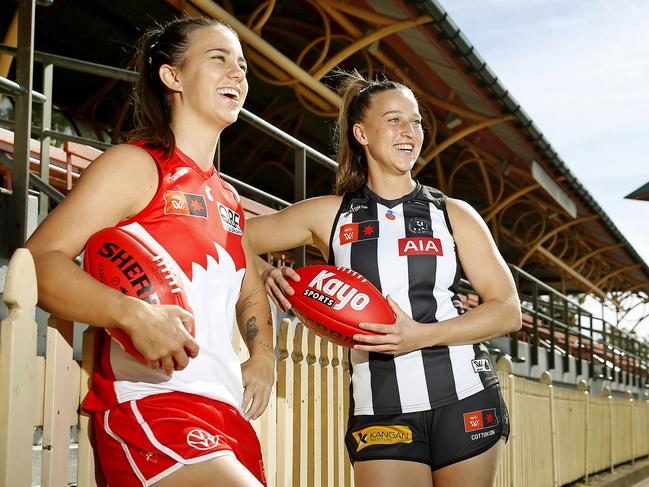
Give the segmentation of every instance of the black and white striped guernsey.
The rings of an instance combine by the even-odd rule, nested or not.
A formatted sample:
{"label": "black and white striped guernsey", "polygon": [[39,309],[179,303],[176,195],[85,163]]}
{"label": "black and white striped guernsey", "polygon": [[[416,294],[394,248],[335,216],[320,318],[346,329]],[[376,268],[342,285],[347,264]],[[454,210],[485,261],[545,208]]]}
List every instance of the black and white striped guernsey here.
{"label": "black and white striped guernsey", "polygon": [[[398,200],[385,200],[366,187],[352,194],[346,194],[334,222],[330,239],[330,264],[348,267],[364,275],[385,295],[390,295],[405,312],[421,323],[436,323],[464,313],[457,292],[460,276],[460,268],[445,203],[446,196],[438,190],[418,184],[414,191]],[[486,347],[482,344],[430,347],[397,356],[351,350],[351,369],[352,409],[354,415],[404,413],[429,410],[470,396],[498,382]]]}

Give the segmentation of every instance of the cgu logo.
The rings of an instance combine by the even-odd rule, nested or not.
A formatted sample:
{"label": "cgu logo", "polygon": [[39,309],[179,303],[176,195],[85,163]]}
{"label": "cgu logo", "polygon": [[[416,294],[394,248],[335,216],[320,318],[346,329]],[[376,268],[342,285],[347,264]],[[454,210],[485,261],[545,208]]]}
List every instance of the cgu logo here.
{"label": "cgu logo", "polygon": [[368,295],[360,292],[355,288],[344,282],[338,279],[331,279],[336,273],[323,270],[311,280],[308,286],[333,298],[338,301],[333,307],[334,310],[341,310],[348,304],[356,311],[361,311],[369,304],[370,300]]}
{"label": "cgu logo", "polygon": [[440,239],[429,237],[415,237],[413,238],[401,238],[398,242],[400,256],[419,255],[428,255],[441,256],[443,255],[443,251]]}

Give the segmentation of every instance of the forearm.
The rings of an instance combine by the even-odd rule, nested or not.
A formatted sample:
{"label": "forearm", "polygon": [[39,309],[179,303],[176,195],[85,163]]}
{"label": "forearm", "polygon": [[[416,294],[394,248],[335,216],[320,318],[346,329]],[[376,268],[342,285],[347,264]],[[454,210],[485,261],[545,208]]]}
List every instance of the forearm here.
{"label": "forearm", "polygon": [[107,328],[120,326],[126,309],[129,305],[129,299],[118,291],[107,286],[94,279],[80,268],[66,255],[58,251],[49,251],[34,258],[37,276],[39,304],[42,308],[59,317]]}
{"label": "forearm", "polygon": [[273,341],[273,331],[271,313],[266,294],[261,287],[250,295],[240,300],[237,306],[237,322],[239,330],[245,342],[251,356],[266,353],[274,354]]}
{"label": "forearm", "polygon": [[487,301],[459,316],[431,326],[424,326],[422,332],[427,346],[436,345],[454,345],[479,343],[520,329],[521,323],[521,317],[520,304],[517,298],[513,297],[508,299],[494,299]]}
{"label": "forearm", "polygon": [[264,282],[264,277],[275,268],[271,263],[257,255],[255,257],[255,262],[258,272]]}

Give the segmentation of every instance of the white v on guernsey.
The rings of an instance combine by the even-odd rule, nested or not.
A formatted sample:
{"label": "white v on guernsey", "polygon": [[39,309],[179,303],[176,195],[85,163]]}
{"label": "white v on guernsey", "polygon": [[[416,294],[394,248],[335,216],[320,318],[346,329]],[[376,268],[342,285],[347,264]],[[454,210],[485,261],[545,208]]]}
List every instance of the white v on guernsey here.
{"label": "white v on guernsey", "polygon": [[160,370],[152,370],[128,354],[104,332],[101,336],[92,387],[83,404],[84,409],[102,411],[121,403],[146,397],[151,395],[176,391],[199,395],[227,403],[241,411],[243,392],[240,362],[231,344],[236,304],[238,300],[246,264],[241,240],[244,227],[244,215],[236,190],[222,180],[214,168],[204,171],[178,149],[166,161],[160,152],[150,150],[137,143],[155,159],[160,175],[158,190],[148,206],[135,216],[117,225],[147,244],[153,251],[162,255],[182,282],[194,315],[196,339],[200,347],[199,355],[190,361],[187,368],[168,377]]}

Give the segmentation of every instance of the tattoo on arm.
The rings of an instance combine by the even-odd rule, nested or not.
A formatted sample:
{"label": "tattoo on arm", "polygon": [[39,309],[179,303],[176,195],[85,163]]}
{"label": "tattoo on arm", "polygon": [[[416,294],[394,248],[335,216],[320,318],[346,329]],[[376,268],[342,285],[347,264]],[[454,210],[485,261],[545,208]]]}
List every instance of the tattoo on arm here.
{"label": "tattoo on arm", "polygon": [[251,316],[246,323],[246,343],[251,344],[257,335],[259,330],[256,324],[256,316]]}
{"label": "tattoo on arm", "polygon": [[247,310],[252,307],[256,306],[259,303],[249,300],[247,300],[241,304],[239,309],[237,311],[237,315],[240,316]]}

